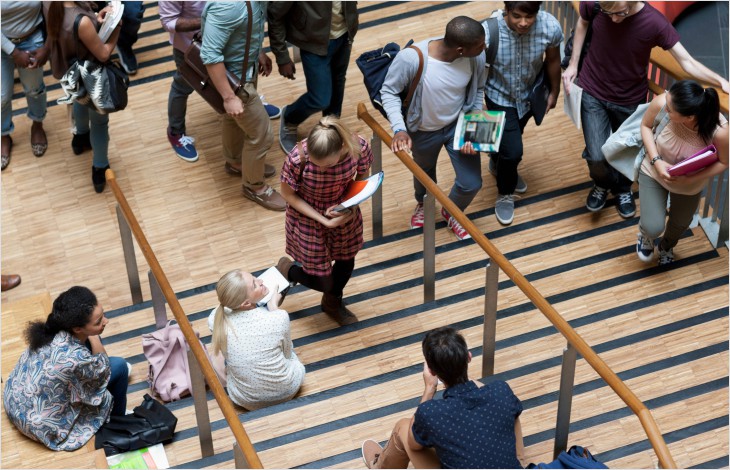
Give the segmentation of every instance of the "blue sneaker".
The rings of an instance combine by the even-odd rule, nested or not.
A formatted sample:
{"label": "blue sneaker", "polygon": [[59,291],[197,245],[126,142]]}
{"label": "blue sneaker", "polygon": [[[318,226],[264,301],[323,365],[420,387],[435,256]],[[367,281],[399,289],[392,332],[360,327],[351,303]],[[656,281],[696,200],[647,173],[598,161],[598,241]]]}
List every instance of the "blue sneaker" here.
{"label": "blue sneaker", "polygon": [[260,94],[260,98],[263,104],[270,119],[273,120],[279,118],[281,115],[281,109],[278,107],[274,105],[268,103],[264,100],[264,96]]}
{"label": "blue sneaker", "polygon": [[179,157],[188,162],[194,162],[198,160],[198,154],[193,144],[195,139],[184,134],[172,134],[168,128],[167,136],[170,143],[178,156]]}

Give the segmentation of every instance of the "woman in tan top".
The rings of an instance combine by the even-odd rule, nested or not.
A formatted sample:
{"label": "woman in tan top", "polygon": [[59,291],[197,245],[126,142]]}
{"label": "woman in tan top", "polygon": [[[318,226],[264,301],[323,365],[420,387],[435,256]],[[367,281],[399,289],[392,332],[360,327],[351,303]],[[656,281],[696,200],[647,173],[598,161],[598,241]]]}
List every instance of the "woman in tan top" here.
{"label": "woman in tan top", "polygon": [[[683,80],[673,84],[669,92],[655,97],[643,117],[641,132],[646,151],[638,179],[641,197],[641,212],[636,255],[644,262],[650,262],[654,257],[654,239],[664,233],[659,244],[659,265],[666,265],[674,260],[673,249],[682,234],[689,226],[699,204],[701,193],[710,178],[725,171],[728,167],[728,121],[721,115],[718,94],[713,88],[704,88],[695,81]],[[718,161],[691,175],[672,176],[667,172],[671,166],[703,149],[711,143],[717,148]],[[657,115],[664,106],[670,121],[655,139],[652,126]],[[671,204],[668,219],[665,224],[668,197]]]}
{"label": "woman in tan top", "polygon": [[[46,2],[47,33],[50,44],[52,75],[59,80],[75,60],[95,59],[102,64],[108,61],[116,45],[120,29],[118,25],[106,43],[102,42],[97,32],[110,7],[106,7],[99,12],[98,16],[92,11],[91,2]],[[74,133],[72,148],[74,154],[78,155],[89,149],[93,150],[92,181],[96,192],[101,193],[104,189],[106,181],[104,173],[109,167],[108,152],[109,136],[108,127],[109,115],[98,113],[95,109],[73,102]],[[74,24],[78,16],[82,16],[78,26],[78,43],[74,36]]]}

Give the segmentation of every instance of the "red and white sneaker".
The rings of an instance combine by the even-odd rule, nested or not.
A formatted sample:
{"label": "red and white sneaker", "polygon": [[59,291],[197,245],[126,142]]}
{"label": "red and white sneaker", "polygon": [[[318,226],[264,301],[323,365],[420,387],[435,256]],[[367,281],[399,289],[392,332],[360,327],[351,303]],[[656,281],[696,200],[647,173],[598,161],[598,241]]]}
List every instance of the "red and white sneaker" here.
{"label": "red and white sneaker", "polygon": [[411,218],[410,224],[410,228],[413,229],[422,228],[424,225],[424,207],[423,203],[418,203]]}
{"label": "red and white sneaker", "polygon": [[441,213],[448,226],[453,232],[459,240],[471,239],[471,235],[466,231],[460,223],[447,212],[442,207]]}

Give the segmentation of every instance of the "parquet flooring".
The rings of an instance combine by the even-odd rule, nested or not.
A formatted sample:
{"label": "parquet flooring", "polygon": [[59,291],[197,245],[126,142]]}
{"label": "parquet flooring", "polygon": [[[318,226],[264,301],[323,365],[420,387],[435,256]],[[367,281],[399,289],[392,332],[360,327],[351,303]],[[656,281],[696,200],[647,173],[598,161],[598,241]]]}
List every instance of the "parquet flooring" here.
{"label": "parquet flooring", "polygon": [[[529,124],[525,131],[525,156],[520,171],[530,187],[518,202],[513,225],[503,228],[492,215],[497,187],[483,164],[484,185],[467,212],[477,225],[573,326],[651,409],[679,466],[728,466],[728,250],[712,248],[700,228],[689,231],[675,250],[677,262],[669,271],[642,264],[634,254],[637,219],[625,221],[610,206],[595,216],[583,208],[589,178],[581,157],[582,136],[558,108],[539,127]],[[388,150],[384,150],[384,240],[371,240],[370,202],[363,204],[367,240],[345,294],[360,323],[341,329],[319,311],[319,294],[297,287],[287,299],[295,347],[308,372],[300,394],[293,402],[239,415],[266,468],[313,467],[362,468],[358,447],[365,438],[385,440],[396,418],[412,414],[422,390],[420,340],[424,331],[449,323],[462,330],[474,355],[469,374],[480,376],[485,253],[472,242],[459,242],[440,224],[435,236],[438,248],[436,302],[422,303],[422,238],[419,231],[407,231],[413,203],[411,176]],[[195,329],[208,341],[207,312],[217,303],[211,286],[224,273],[237,267],[257,272],[275,263],[284,251],[284,214],[266,211],[240,196],[240,181],[223,173],[218,116],[195,94],[189,100],[187,126],[201,155],[199,162],[189,164],[175,157],[165,137],[167,98],[173,65],[166,33],[160,29],[156,4],[149,2],[137,47],[140,70],[132,79],[129,108],[110,117],[110,161],[117,178]],[[66,110],[52,105],[45,123],[51,147],[42,159],[31,156],[28,118],[15,115],[14,158],[2,175],[2,272],[20,272],[24,283],[2,295],[2,377],[6,376],[23,344],[18,334],[26,318],[12,314],[23,304],[39,305],[74,284],[90,286],[110,315],[104,339],[110,354],[123,356],[133,364],[128,403],[139,403],[146,390],[146,361],[142,355],[140,335],[154,328],[150,307],[131,304],[115,213],[115,201],[109,189],[97,196],[89,181],[90,154],[72,155]],[[563,339],[504,274],[500,276],[496,377],[507,380],[526,406],[522,420],[528,462],[550,460]],[[449,19],[460,14],[483,18],[500,5],[494,2],[361,2],[361,29],[354,43],[342,119],[364,137],[372,134],[355,116],[355,104],[366,96],[354,58],[387,42],[439,35]],[[585,445],[612,467],[655,467],[656,459],[637,420],[584,361],[578,360],[570,442]],[[168,405],[179,418],[177,437],[166,448],[170,464],[183,467],[232,468],[232,436],[214,400],[209,401],[216,457],[201,460],[191,399]],[[2,468],[91,467],[93,462],[45,451],[15,432],[2,417]],[[268,102],[282,106],[304,91],[304,76],[289,82],[275,72],[258,83]],[[453,182],[453,171],[444,153],[438,168],[440,187],[447,190]],[[266,160],[279,168],[285,156],[275,141]],[[137,249],[144,298],[149,300],[145,261]],[[60,95],[48,76],[49,102]],[[301,127],[304,134],[315,122],[314,116]],[[24,99],[15,99],[14,109],[24,108]]]}

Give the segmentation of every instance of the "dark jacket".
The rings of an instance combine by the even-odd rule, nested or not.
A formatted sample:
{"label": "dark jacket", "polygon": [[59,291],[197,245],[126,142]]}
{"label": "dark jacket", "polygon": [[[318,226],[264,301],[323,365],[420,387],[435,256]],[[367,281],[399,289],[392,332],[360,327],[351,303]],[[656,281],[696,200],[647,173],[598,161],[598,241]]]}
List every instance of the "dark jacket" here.
{"label": "dark jacket", "polygon": [[[268,20],[268,30],[271,49],[275,56],[277,64],[284,64],[291,61],[287,46],[287,41],[303,50],[322,56],[327,55],[332,12],[332,2],[326,1],[321,2],[315,1],[310,2],[270,1],[267,8]],[[342,1],[343,14],[348,31],[349,40],[352,41],[358,29],[358,21],[357,2],[351,1]]]}

